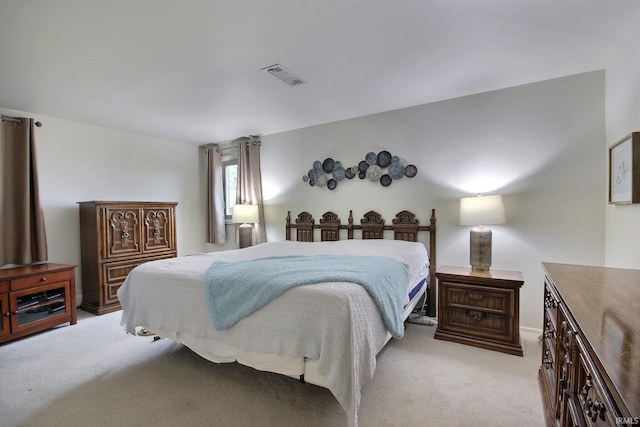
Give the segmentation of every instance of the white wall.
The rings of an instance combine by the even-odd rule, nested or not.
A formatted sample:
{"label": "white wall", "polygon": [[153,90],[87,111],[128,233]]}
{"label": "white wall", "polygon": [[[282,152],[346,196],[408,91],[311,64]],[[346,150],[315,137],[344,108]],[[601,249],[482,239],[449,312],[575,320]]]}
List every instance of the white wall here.
{"label": "white wall", "polygon": [[[32,117],[42,122],[43,126],[36,129],[36,138],[41,201],[43,207],[48,244],[49,261],[80,265],[80,250],[79,217],[77,202],[89,200],[137,200],[178,202],[177,211],[177,237],[178,253],[183,254],[202,250],[204,237],[203,218],[204,206],[201,201],[198,162],[198,148],[194,146],[90,125],[0,108],[0,114],[24,117]],[[78,301],[82,302],[80,266],[77,270],[77,281]]]}
{"label": "white wall", "polygon": [[[603,149],[604,168],[608,168],[608,147],[632,132],[640,130],[640,48],[637,42],[637,34],[628,37],[627,43],[621,46],[619,52],[607,69],[606,82],[607,91],[606,104],[606,145]],[[605,195],[606,215],[606,239],[605,262],[607,266],[614,267],[640,269],[640,204],[628,205],[607,205]]]}
{"label": "white wall", "polygon": [[[480,192],[503,195],[508,224],[493,226],[493,268],[523,271],[526,283],[521,292],[521,325],[541,329],[543,282],[541,261],[603,265],[604,259],[604,167],[602,163],[602,142],[605,137],[604,108],[604,72],[592,72],[513,88],[265,136],[262,145],[262,168],[268,238],[274,240],[284,239],[284,219],[289,209],[294,217],[302,210],[308,210],[318,219],[326,210],[334,210],[345,221],[351,208],[356,221],[369,209],[378,210],[389,222],[399,210],[408,209],[417,214],[422,223],[428,223],[429,210],[435,207],[438,220],[437,264],[468,265],[469,227],[457,226],[459,198]],[[306,185],[301,179],[314,161],[331,157],[349,166],[363,159],[366,152],[383,150],[410,160],[419,168],[417,178],[399,180],[388,187],[357,179],[339,184],[335,191]]]}

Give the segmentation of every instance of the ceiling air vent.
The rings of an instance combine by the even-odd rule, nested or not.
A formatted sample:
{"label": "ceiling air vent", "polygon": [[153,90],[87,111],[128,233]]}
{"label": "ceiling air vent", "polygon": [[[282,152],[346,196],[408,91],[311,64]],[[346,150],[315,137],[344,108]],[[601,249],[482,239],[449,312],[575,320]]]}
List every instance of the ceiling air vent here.
{"label": "ceiling air vent", "polygon": [[291,86],[295,86],[304,83],[301,79],[291,73],[279,64],[276,64],[260,69],[269,73],[277,78],[282,81]]}

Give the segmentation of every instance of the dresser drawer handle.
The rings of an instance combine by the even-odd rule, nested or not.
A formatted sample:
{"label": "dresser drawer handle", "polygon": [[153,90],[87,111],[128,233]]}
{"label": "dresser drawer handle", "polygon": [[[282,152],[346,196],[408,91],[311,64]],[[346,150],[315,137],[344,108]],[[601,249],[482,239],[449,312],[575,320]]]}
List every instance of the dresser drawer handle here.
{"label": "dresser drawer handle", "polygon": [[47,281],[47,278],[45,277],[43,277],[39,279],[41,280],[39,281],[43,282]]}
{"label": "dresser drawer handle", "polygon": [[484,298],[487,294],[483,292],[484,293],[471,292],[467,291],[466,294],[470,299],[476,300],[480,300]]}
{"label": "dresser drawer handle", "polygon": [[473,320],[476,321],[481,321],[486,319],[487,318],[487,314],[482,312],[467,310],[465,310],[465,314]]}
{"label": "dresser drawer handle", "polygon": [[546,296],[544,300],[544,306],[547,308],[554,308],[554,310],[557,306],[557,303],[554,298],[550,296]]}
{"label": "dresser drawer handle", "polygon": [[543,366],[547,369],[551,369],[553,366],[552,359],[550,353],[548,349],[545,349],[545,352],[543,362]]}

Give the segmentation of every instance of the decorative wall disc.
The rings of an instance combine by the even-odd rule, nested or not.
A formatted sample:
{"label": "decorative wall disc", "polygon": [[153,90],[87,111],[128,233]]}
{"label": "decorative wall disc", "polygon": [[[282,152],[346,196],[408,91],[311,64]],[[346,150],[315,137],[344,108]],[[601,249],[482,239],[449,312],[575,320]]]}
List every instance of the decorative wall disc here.
{"label": "decorative wall disc", "polygon": [[335,167],[332,173],[333,179],[337,180],[335,181],[340,181],[344,179],[345,177],[346,172],[344,168],[340,165],[336,167]]}
{"label": "decorative wall disc", "polygon": [[390,177],[394,180],[397,180],[402,178],[405,174],[405,167],[401,164],[398,162],[394,162],[396,163],[391,163],[388,169],[388,173]]}
{"label": "decorative wall disc", "polygon": [[387,151],[380,151],[377,155],[377,165],[382,168],[388,167],[391,163],[391,154]]}
{"label": "decorative wall disc", "polygon": [[370,165],[366,172],[366,176],[369,181],[376,182],[379,180],[382,174],[381,172],[381,168],[377,165]]}
{"label": "decorative wall disc", "polygon": [[323,170],[327,173],[331,173],[333,171],[335,164],[333,159],[332,158],[329,158],[325,159],[322,165]]}
{"label": "decorative wall disc", "polygon": [[365,160],[368,165],[375,165],[377,162],[377,154],[373,152],[366,153]]}
{"label": "decorative wall disc", "polygon": [[349,179],[355,178],[354,177],[357,172],[357,168],[356,167],[356,171],[354,174],[353,167],[350,168],[346,169],[345,174],[345,176],[348,180]]}

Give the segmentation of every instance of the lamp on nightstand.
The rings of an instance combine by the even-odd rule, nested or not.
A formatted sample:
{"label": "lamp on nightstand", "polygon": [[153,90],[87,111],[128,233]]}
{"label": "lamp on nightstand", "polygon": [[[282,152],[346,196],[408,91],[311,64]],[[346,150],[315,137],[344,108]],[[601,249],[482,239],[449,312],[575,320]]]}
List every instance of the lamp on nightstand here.
{"label": "lamp on nightstand", "polygon": [[245,248],[252,245],[253,223],[257,223],[259,219],[258,205],[244,204],[237,204],[233,206],[232,218],[232,222],[239,224],[239,248]]}
{"label": "lamp on nightstand", "polygon": [[481,271],[489,271],[491,264],[492,240],[492,231],[485,225],[500,224],[504,224],[506,220],[502,198],[500,195],[495,195],[487,196],[479,195],[475,197],[460,198],[460,212],[459,225],[470,225],[474,226],[470,232],[470,262],[472,270]]}

